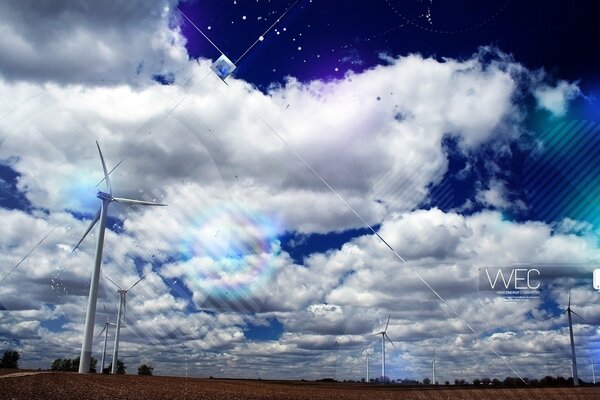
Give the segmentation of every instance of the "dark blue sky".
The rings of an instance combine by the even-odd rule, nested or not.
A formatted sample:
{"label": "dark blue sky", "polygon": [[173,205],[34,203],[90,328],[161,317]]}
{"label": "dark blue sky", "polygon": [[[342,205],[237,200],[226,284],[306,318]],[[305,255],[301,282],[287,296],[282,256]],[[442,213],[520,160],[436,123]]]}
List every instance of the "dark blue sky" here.
{"label": "dark blue sky", "polygon": [[[493,45],[514,56],[516,60],[531,69],[543,67],[557,77],[572,80],[581,80],[584,87],[590,89],[598,85],[597,68],[600,63],[600,56],[594,38],[600,37],[600,28],[595,19],[600,9],[600,4],[592,1],[530,1],[492,0],[483,2],[474,0],[444,1],[388,1],[299,0],[291,10],[257,46],[243,58],[238,66],[237,76],[258,84],[267,84],[289,74],[304,80],[341,76],[348,67],[358,71],[380,62],[378,55],[382,51],[394,55],[404,55],[415,52],[428,56],[461,58],[470,57],[481,45]],[[244,1],[192,0],[182,3],[180,7],[216,45],[234,61],[276,20],[293,1]],[[188,48],[191,55],[213,57],[219,53],[188,23],[183,24],[183,33],[189,39]],[[352,64],[342,59],[357,57],[362,60],[362,64]],[[429,9],[432,22],[426,18]]]}

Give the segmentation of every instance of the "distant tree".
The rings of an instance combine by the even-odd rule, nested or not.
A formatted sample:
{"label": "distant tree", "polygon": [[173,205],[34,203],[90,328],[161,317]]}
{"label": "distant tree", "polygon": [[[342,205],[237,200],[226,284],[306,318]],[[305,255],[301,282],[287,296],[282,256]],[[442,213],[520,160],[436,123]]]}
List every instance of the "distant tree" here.
{"label": "distant tree", "polygon": [[495,377],[492,381],[492,385],[495,386],[499,386],[501,385],[501,381],[496,378]]}
{"label": "distant tree", "polygon": [[451,384],[450,383],[449,381],[445,381],[445,385],[447,386]]}
{"label": "distant tree", "polygon": [[363,376],[363,378],[361,378],[361,382],[364,382],[362,383],[366,382],[366,380]]}
{"label": "distant tree", "polygon": [[[80,357],[73,359],[68,358],[60,359],[55,359],[51,366],[51,370],[56,371],[77,372],[79,369]],[[90,372],[95,373],[96,371],[97,359],[91,356],[90,365]]]}
{"label": "distant tree", "polygon": [[492,380],[489,378],[483,378],[481,381],[483,385],[489,386],[491,384]]}
{"label": "distant tree", "polygon": [[[116,374],[126,374],[126,365],[121,361],[123,360],[117,360],[117,363]],[[112,364],[113,363],[109,364],[108,371],[111,371],[112,369]]]}
{"label": "distant tree", "polygon": [[475,379],[472,381],[473,385],[477,386],[481,385],[482,381],[482,380],[475,378],[477,379]]}
{"label": "distant tree", "polygon": [[466,381],[463,379],[455,379],[454,384],[457,386],[462,386],[466,385]]}
{"label": "distant tree", "polygon": [[424,380],[423,378],[423,384],[425,385],[429,385],[431,384],[431,380],[429,378],[425,378]]}
{"label": "distant tree", "polygon": [[4,368],[17,369],[18,367],[18,361],[20,358],[20,353],[16,351],[10,351],[10,350],[4,352],[3,356],[0,360],[0,368]]}
{"label": "distant tree", "polygon": [[138,375],[152,375],[153,371],[154,368],[150,365],[143,364],[138,367]]}

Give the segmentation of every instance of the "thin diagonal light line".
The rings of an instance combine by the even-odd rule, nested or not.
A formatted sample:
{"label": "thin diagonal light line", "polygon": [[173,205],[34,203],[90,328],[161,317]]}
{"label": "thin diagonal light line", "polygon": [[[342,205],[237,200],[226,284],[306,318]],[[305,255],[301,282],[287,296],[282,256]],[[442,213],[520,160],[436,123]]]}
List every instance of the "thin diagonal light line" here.
{"label": "thin diagonal light line", "polygon": [[293,4],[286,9],[280,17],[276,19],[274,23],[257,39],[255,41],[234,63],[236,66],[240,60],[260,41],[260,37],[264,37],[275,25],[279,23],[282,18],[297,4],[299,0],[296,0]]}
{"label": "thin diagonal light line", "polygon": [[6,274],[0,281],[0,283],[1,283],[13,272],[35,251],[54,231],[58,226],[59,225],[57,225],[50,230],[30,251]]}
{"label": "thin diagonal light line", "polygon": [[225,53],[213,42],[212,41],[199,27],[195,25],[193,21],[189,18],[176,6],[173,7],[178,10],[185,19],[190,22],[190,23],[198,32],[202,34],[207,41],[218,51],[223,55],[225,55]]}
{"label": "thin diagonal light line", "polygon": [[[480,336],[480,333],[473,328],[459,313],[456,309],[445,300],[418,272],[390,245],[372,226],[321,176],[305,159],[301,154],[297,151],[258,113],[255,113],[257,116],[280,141],[316,176],[343,204],[371,231],[385,246],[417,276],[425,286],[453,312],[457,318],[465,324],[473,334]],[[485,346],[502,361],[514,373],[526,384],[525,380],[515,370],[506,360],[506,359],[498,354],[489,344],[484,342]],[[247,107],[252,108],[241,96],[238,96]]]}

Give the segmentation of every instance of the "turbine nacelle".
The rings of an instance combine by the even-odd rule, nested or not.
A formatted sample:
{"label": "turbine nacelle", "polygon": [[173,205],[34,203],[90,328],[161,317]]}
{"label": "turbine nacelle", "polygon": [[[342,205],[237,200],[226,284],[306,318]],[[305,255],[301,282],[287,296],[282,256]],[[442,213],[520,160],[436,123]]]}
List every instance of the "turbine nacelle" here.
{"label": "turbine nacelle", "polygon": [[97,197],[102,200],[105,201],[111,202],[114,201],[112,195],[108,193],[100,191],[97,192]]}

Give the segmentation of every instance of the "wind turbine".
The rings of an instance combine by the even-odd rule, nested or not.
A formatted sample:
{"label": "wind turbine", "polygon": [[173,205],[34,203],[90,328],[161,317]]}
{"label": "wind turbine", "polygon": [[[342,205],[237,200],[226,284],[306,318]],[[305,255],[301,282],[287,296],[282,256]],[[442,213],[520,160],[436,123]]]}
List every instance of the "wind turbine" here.
{"label": "wind turbine", "polygon": [[387,323],[384,330],[380,332],[375,334],[375,336],[380,335],[381,335],[382,339],[382,374],[381,381],[383,385],[385,378],[385,339],[387,338],[388,341],[392,344],[394,348],[396,348],[395,344],[394,344],[386,333],[388,328],[391,315],[391,313],[388,317]]}
{"label": "wind turbine", "polygon": [[80,359],[79,369],[78,373],[88,373],[90,368],[92,345],[97,301],[98,287],[100,272],[108,207],[110,203],[115,202],[133,205],[154,206],[166,206],[166,204],[121,198],[113,197],[109,176],[100,147],[97,141],[96,142],[103,170],[108,193],[100,191],[98,191],[97,196],[102,202],[100,208],[91,222],[81,239],[73,249],[75,251],[96,223],[100,221],[96,248],[95,265],[92,274],[89,293]]}
{"label": "wind turbine", "polygon": [[595,371],[595,366],[593,358],[592,357],[591,362],[592,376],[592,380],[594,385],[596,384]]}
{"label": "wind turbine", "polygon": [[123,289],[117,285],[114,281],[107,276],[106,277],[111,283],[117,287],[120,298],[119,309],[118,309],[116,329],[114,345],[112,363],[111,374],[116,374],[117,367],[118,353],[121,323],[122,318],[121,317],[125,318],[126,296],[128,291],[138,284],[148,274],[145,274],[138,280],[136,282],[126,289]]}
{"label": "wind turbine", "polygon": [[105,334],[102,357],[101,362],[101,372],[102,374],[104,370],[105,360],[107,341],[109,327],[111,326],[115,326],[115,324],[110,322],[109,318],[108,313],[105,306],[104,307],[105,312],[107,315],[107,319],[105,323],[105,325],[103,329],[98,336],[98,337],[102,336],[102,333],[106,333]]}
{"label": "wind turbine", "polygon": [[435,348],[433,352],[432,367],[432,385],[436,385],[435,367],[436,360],[435,355]]}
{"label": "wind turbine", "polygon": [[571,314],[573,314],[585,321],[581,316],[571,309],[571,292],[569,292],[568,307],[564,310],[557,314],[550,317],[546,318],[546,320],[553,318],[564,313],[567,313],[569,326],[570,342],[572,361],[571,365],[572,371],[573,382],[574,386],[578,386],[579,384],[577,365],[574,340],[572,322],[572,318]]}
{"label": "wind turbine", "polygon": [[364,347],[363,346],[363,351],[365,355],[366,361],[366,382],[369,383],[369,356],[373,354],[371,353],[369,353],[367,349]]}

